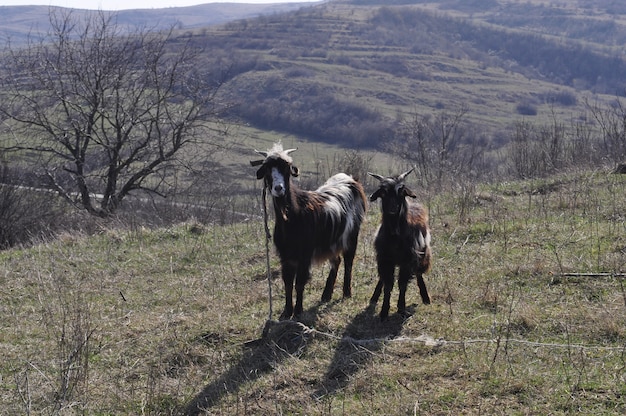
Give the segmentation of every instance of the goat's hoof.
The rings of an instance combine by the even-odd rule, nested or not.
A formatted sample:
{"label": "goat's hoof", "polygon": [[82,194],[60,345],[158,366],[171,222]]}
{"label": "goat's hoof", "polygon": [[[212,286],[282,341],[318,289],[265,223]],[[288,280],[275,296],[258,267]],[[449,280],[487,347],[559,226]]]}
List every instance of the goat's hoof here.
{"label": "goat's hoof", "polygon": [[422,299],[423,303],[423,304],[428,305],[432,302],[431,301],[430,298],[424,298]]}

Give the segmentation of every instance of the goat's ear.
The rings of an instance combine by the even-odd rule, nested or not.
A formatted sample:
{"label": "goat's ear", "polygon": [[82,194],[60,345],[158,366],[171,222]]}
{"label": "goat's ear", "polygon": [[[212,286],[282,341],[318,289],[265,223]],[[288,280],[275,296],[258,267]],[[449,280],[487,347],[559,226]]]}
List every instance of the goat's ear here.
{"label": "goat's ear", "polygon": [[[297,177],[299,174],[299,170],[296,166],[292,165],[290,166],[291,174],[292,176]],[[294,148],[293,150],[295,150]]]}
{"label": "goat's ear", "polygon": [[372,203],[374,201],[381,197],[383,192],[382,188],[380,188],[375,191],[375,192],[371,194],[370,198],[369,198]]}
{"label": "goat's ear", "polygon": [[251,161],[250,160],[250,165],[253,167],[255,167],[263,164],[264,163],[264,159],[259,160]]}
{"label": "goat's ear", "polygon": [[257,179],[261,179],[265,176],[266,172],[266,166],[264,165],[259,168],[256,173]]}
{"label": "goat's ear", "polygon": [[405,186],[403,186],[402,189],[402,191],[405,197],[417,198],[417,195],[409,188]]}

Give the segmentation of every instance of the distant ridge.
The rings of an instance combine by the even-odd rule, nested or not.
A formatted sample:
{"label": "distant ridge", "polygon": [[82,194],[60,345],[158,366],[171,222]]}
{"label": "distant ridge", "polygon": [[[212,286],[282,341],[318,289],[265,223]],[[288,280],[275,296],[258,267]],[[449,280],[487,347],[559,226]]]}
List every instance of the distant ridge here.
{"label": "distant ridge", "polygon": [[[262,15],[292,11],[317,4],[316,2],[304,2],[259,4],[225,3],[208,3],[194,6],[182,7],[173,7],[157,9],[138,9],[115,11],[104,11],[108,13],[116,13],[120,26],[135,27],[144,26],[157,29],[164,29],[175,25],[180,29],[217,25],[240,19],[253,18]],[[53,9],[61,10],[66,8],[53,6],[0,6],[0,43],[9,40],[14,44],[22,44],[30,33],[46,32],[49,26],[49,12]],[[94,11],[83,9],[72,9],[74,14],[86,14]]]}

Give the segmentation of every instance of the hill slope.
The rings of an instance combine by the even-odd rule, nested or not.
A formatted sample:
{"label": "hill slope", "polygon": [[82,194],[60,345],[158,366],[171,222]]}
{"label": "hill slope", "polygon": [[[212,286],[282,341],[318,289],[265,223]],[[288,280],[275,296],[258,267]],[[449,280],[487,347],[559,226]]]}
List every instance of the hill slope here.
{"label": "hill slope", "polygon": [[[313,3],[301,3],[251,4],[221,2],[223,3],[209,3],[195,6],[183,7],[174,7],[162,9],[147,9],[125,10],[114,12],[105,11],[105,13],[114,13],[122,27],[126,26],[130,28],[143,27],[158,29],[167,29],[174,26],[183,29],[220,24],[234,20],[255,17],[262,15],[279,13],[296,10],[302,7],[308,7]],[[49,13],[54,12],[66,12],[70,9],[51,6],[0,6],[0,40],[10,39],[12,43],[19,45],[25,41],[29,33],[45,32],[49,27]],[[76,9],[71,12],[79,15],[94,12],[89,10]]]}
{"label": "hill slope", "polygon": [[[0,352],[0,401],[6,414],[69,412],[89,414],[384,414],[624,414],[626,410],[625,371],[626,311],[623,277],[626,270],[626,176],[584,172],[542,181],[519,182],[419,197],[430,207],[434,246],[434,267],[426,279],[433,304],[421,305],[416,285],[410,284],[406,299],[413,316],[405,320],[395,314],[396,287],[389,321],[382,323],[368,301],[377,280],[372,241],[380,213],[373,206],[360,236],[351,299],[341,300],[339,290],[331,303],[318,304],[328,268],[316,267],[304,296],[304,326],[293,323],[272,326],[266,338],[260,338],[269,310],[263,225],[260,219],[225,227],[188,224],[152,231],[146,229],[106,230],[91,237],[71,235],[31,248],[0,251]],[[276,256],[271,254],[274,319],[281,313],[283,295]]]}
{"label": "hill slope", "polygon": [[[626,65],[620,47],[626,38],[626,16],[622,7],[601,0],[546,4],[540,1],[503,0],[499,1],[422,0],[381,2],[371,0],[337,1],[318,3],[298,3],[275,5],[210,4],[194,7],[157,10],[132,10],[118,13],[119,23],[130,26],[179,25],[182,40],[191,39],[207,49],[207,63],[219,72],[228,67],[230,79],[225,88],[226,98],[240,105],[233,115],[262,131],[278,131],[302,138],[356,148],[380,148],[380,142],[394,135],[398,119],[409,118],[414,114],[425,115],[466,110],[467,135],[473,143],[486,143],[496,147],[508,142],[513,123],[523,119],[541,123],[555,120],[567,124],[587,121],[585,100],[606,103],[624,94]],[[4,8],[0,26],[16,40],[34,27],[45,28],[46,8]]]}
{"label": "hill slope", "polygon": [[[616,95],[623,95],[626,85],[622,76],[626,67],[618,49],[611,46],[625,37],[622,15],[596,14],[593,19],[583,19],[586,9],[554,5],[549,8],[527,2],[486,2],[472,8],[461,2],[403,2],[399,5],[336,1],[290,13],[231,23],[199,34],[196,40],[220,56],[220,64],[229,59],[233,64],[229,85],[230,97],[241,104],[238,115],[259,128],[280,130],[310,138],[355,147],[373,147],[391,131],[397,118],[416,112],[423,114],[469,108],[468,115],[477,136],[496,136],[511,127],[512,122],[528,116],[542,123],[555,117],[569,124],[586,112],[584,100],[607,102]],[[530,27],[514,17],[520,15],[541,16],[547,11],[561,16],[561,20],[543,18]],[[587,37],[580,27],[580,21],[586,23]]]}

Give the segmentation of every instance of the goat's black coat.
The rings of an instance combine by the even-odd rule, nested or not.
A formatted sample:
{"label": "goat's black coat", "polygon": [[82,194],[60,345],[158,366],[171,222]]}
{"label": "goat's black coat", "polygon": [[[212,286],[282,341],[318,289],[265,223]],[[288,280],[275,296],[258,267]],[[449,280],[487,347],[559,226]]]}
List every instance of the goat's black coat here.
{"label": "goat's black coat", "polygon": [[[285,290],[285,308],[280,318],[288,319],[292,316],[298,317],[303,311],[303,290],[310,277],[310,268],[313,263],[329,260],[331,267],[321,299],[326,302],[331,299],[342,255],[344,259],[343,297],[351,297],[352,268],[357,246],[359,230],[366,211],[366,198],[361,184],[348,175],[340,173],[328,179],[326,183],[314,191],[301,190],[292,182],[291,177],[299,174],[288,153],[296,149],[284,150],[278,144],[271,151],[259,153],[265,156],[265,160],[251,163],[261,166],[257,172],[257,178],[264,180],[266,187],[272,195],[275,217],[273,239],[281,261],[281,272]],[[295,309],[293,303],[293,289],[295,283],[296,298]]]}
{"label": "goat's black coat", "polygon": [[420,204],[407,201],[406,197],[417,197],[404,183],[404,179],[412,170],[399,175],[385,178],[375,174],[369,174],[380,180],[380,187],[370,196],[370,201],[381,199],[382,220],[374,242],[379,276],[379,280],[370,301],[371,304],[376,304],[384,287],[384,296],[380,314],[381,320],[387,319],[390,307],[390,296],[393,288],[395,268],[399,268],[398,276],[399,294],[397,307],[400,314],[406,314],[406,305],[405,296],[409,280],[416,275],[423,303],[430,304],[430,298],[422,275],[430,270],[431,262],[430,233],[428,223],[428,211]]}

